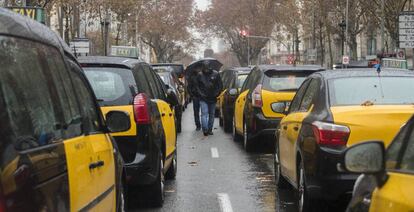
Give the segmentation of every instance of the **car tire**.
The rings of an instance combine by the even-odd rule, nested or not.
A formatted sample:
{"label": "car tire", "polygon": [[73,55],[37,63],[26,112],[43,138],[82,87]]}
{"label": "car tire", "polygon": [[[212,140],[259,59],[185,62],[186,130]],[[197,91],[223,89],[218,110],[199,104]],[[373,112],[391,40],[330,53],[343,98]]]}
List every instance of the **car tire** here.
{"label": "car tire", "polygon": [[232,132],[233,137],[233,141],[238,142],[241,140],[241,136],[237,133],[235,122],[235,118],[233,118],[233,134]]}
{"label": "car tire", "polygon": [[177,168],[178,168],[177,163],[178,165],[177,160],[177,153],[176,150],[172,159],[172,162],[168,170],[167,171],[165,176],[167,180],[172,180],[176,178]]}
{"label": "car tire", "polygon": [[181,133],[182,131],[182,129],[181,116],[179,120],[177,120],[176,132],[178,133]]}
{"label": "car tire", "polygon": [[223,117],[223,125],[224,131],[228,133],[231,132],[232,132],[233,122],[228,120],[224,114]]}
{"label": "car tire", "polygon": [[298,187],[296,193],[298,212],[302,212],[311,211],[313,210],[318,211],[315,203],[312,203],[307,193],[306,184],[306,180],[304,167],[303,160],[300,160],[300,164],[298,165],[297,170]]}
{"label": "car tire", "polygon": [[126,196],[124,190],[125,192],[124,188],[124,184],[122,182],[120,186],[119,187],[119,191],[118,189],[119,195],[118,199],[117,210],[115,211],[120,212],[125,212],[126,210],[126,202],[125,198]]}
{"label": "car tire", "polygon": [[252,150],[252,139],[248,138],[250,137],[248,131],[247,132],[247,127],[246,122],[243,122],[243,146],[246,152],[251,152]]}
{"label": "car tire", "polygon": [[278,142],[276,142],[274,146],[275,146],[274,158],[273,157],[274,163],[274,170],[275,180],[275,184],[278,189],[285,189],[290,188],[290,184],[288,182],[283,176],[281,173],[280,160],[279,155],[279,151]]}
{"label": "car tire", "polygon": [[149,187],[149,191],[148,193],[153,195],[149,195],[147,199],[151,206],[157,207],[161,207],[163,204],[165,196],[164,191],[165,181],[163,169],[164,169],[164,163],[161,152],[159,155],[159,170],[157,174],[157,177],[154,183]]}

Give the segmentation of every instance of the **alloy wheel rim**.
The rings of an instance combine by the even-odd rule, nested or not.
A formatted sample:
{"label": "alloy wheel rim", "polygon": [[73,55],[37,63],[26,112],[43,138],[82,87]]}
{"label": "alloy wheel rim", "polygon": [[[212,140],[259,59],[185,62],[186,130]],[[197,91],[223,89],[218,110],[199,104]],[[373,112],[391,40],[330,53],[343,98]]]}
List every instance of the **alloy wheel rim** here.
{"label": "alloy wheel rim", "polygon": [[305,192],[304,183],[304,171],[302,167],[300,170],[299,187],[298,186],[299,197],[299,212],[302,212],[303,211],[304,199]]}
{"label": "alloy wheel rim", "polygon": [[163,172],[164,166],[162,158],[160,161],[161,161],[160,168],[160,175],[161,181],[160,179],[161,192],[162,200],[164,200],[164,184],[165,180]]}
{"label": "alloy wheel rim", "polygon": [[244,146],[246,150],[247,144],[247,132],[246,123],[244,123],[243,132],[243,136]]}
{"label": "alloy wheel rim", "polygon": [[236,131],[235,127],[236,127],[235,123],[235,119],[233,117],[233,137],[237,136],[236,135]]}
{"label": "alloy wheel rim", "polygon": [[278,153],[277,146],[275,150],[274,163],[275,177],[276,185],[279,181],[280,175],[280,165],[278,157]]}

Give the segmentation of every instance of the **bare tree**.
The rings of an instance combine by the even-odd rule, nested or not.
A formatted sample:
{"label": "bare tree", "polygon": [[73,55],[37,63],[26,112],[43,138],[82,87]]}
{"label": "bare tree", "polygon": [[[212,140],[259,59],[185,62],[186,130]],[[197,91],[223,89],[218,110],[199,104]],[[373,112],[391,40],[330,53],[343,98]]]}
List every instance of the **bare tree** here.
{"label": "bare tree", "polygon": [[257,36],[270,37],[276,22],[275,11],[277,2],[273,0],[228,0],[224,1],[220,0],[212,0],[212,3],[210,7],[207,11],[196,11],[198,26],[203,33],[210,33],[222,38],[228,43],[229,43],[232,50],[236,55],[241,65],[246,66],[250,59],[254,64],[258,59],[258,55],[269,40],[263,39],[250,39],[245,37],[240,34],[243,29],[248,32],[249,36]]}

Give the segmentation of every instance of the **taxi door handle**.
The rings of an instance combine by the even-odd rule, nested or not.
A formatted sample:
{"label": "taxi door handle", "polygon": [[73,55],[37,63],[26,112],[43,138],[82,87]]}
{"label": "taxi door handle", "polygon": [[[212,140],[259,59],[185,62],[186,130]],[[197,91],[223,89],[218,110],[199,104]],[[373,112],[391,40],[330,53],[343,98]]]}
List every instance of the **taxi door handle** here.
{"label": "taxi door handle", "polygon": [[104,161],[96,161],[98,162],[92,163],[89,164],[89,168],[90,170],[104,166]]}

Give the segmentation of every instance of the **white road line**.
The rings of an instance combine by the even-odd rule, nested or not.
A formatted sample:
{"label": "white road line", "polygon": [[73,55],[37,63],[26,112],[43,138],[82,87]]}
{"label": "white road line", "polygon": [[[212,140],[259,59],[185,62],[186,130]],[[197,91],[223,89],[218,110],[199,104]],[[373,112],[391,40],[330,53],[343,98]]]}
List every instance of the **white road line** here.
{"label": "white road line", "polygon": [[228,195],[227,193],[217,193],[220,206],[222,212],[233,212],[232,206]]}
{"label": "white road line", "polygon": [[219,156],[218,149],[216,147],[212,147],[211,150],[212,159],[213,158],[219,158]]}

